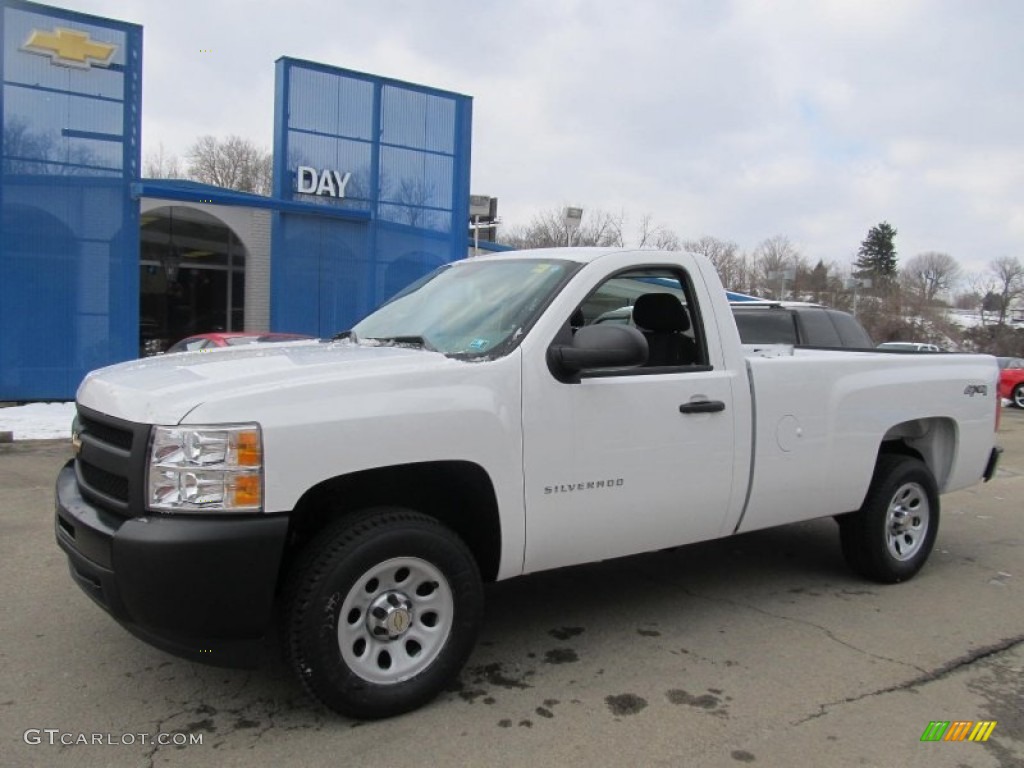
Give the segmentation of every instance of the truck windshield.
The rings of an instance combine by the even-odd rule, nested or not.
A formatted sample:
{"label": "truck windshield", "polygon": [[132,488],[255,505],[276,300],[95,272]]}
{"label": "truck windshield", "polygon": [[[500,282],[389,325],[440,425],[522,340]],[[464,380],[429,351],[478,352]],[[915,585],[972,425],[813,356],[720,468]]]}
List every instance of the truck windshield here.
{"label": "truck windshield", "polygon": [[472,358],[501,356],[511,350],[531,326],[551,299],[580,265],[570,261],[524,259],[520,260],[465,261],[446,266],[407,288],[356,325],[352,332],[357,342],[376,340],[383,343],[414,344],[452,356]]}

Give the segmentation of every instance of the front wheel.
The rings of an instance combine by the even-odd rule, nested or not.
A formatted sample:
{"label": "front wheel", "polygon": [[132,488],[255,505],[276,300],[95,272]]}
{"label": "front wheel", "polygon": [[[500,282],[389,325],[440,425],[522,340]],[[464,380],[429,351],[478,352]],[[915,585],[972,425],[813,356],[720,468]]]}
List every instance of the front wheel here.
{"label": "front wheel", "polygon": [[927,560],[933,548],[939,524],[939,501],[936,483],[927,466],[919,459],[899,454],[882,454],[879,458],[869,490],[860,510],[840,518],[840,533],[843,555],[852,569],[866,578],[883,583],[895,583],[907,580],[916,574]]}
{"label": "front wheel", "polygon": [[1024,384],[1019,384],[1012,390],[1011,397],[1012,403],[1018,408],[1024,409]]}
{"label": "front wheel", "polygon": [[483,596],[481,581],[475,559],[460,538],[433,518],[404,509],[385,509],[366,512],[326,530],[296,566],[289,584],[285,648],[292,666],[309,693],[325,705],[342,714],[363,720],[388,717],[415,709],[435,697],[457,675],[473,647],[481,623]]}

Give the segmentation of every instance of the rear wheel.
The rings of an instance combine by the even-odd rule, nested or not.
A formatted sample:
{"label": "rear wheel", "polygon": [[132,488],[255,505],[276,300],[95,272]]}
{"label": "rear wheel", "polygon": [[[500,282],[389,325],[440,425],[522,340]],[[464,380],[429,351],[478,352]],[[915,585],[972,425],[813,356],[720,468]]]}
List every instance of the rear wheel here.
{"label": "rear wheel", "polygon": [[843,554],[851,568],[864,577],[883,583],[901,582],[914,576],[926,562],[933,548],[939,524],[939,501],[936,483],[927,466],[920,459],[898,454],[881,454],[869,490],[861,509],[840,519],[840,534]]}
{"label": "rear wheel", "polygon": [[1013,390],[1011,394],[1011,400],[1016,407],[1024,409],[1024,384],[1018,384]]}
{"label": "rear wheel", "polygon": [[460,538],[433,518],[404,509],[382,509],[364,513],[326,530],[296,566],[288,591],[286,651],[292,666],[307,690],[326,706],[342,714],[361,719],[387,718],[419,707],[437,695],[457,675],[473,647],[479,628],[483,606],[482,586],[475,559]]}

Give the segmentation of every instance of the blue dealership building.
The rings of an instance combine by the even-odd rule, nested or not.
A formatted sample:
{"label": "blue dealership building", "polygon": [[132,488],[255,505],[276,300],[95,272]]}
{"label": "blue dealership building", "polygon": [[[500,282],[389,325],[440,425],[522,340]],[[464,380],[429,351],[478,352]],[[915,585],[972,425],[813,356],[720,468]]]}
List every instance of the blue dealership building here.
{"label": "blue dealership building", "polygon": [[285,57],[276,62],[273,193],[264,197],[183,181],[143,179],[140,174],[143,35],[141,26],[17,0],[0,0],[0,57],[3,74],[0,120],[3,124],[0,243],[0,401],[71,399],[86,371],[158,349],[189,333],[216,330],[269,330],[328,335],[344,329],[409,282],[467,253],[472,102],[469,96]]}

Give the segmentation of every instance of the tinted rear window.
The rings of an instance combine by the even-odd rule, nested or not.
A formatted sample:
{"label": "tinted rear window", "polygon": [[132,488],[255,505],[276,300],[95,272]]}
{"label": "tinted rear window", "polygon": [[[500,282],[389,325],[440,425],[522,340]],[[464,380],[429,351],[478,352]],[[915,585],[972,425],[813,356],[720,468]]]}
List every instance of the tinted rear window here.
{"label": "tinted rear window", "polygon": [[866,331],[853,316],[846,313],[829,309],[827,313],[839,334],[843,346],[865,349],[874,348],[874,343]]}
{"label": "tinted rear window", "polygon": [[827,312],[822,308],[800,308],[797,313],[802,324],[804,333],[803,344],[810,346],[833,347],[843,346],[838,331],[829,318]]}
{"label": "tinted rear window", "polygon": [[768,309],[746,310],[735,308],[734,314],[742,343],[747,344],[797,344],[797,331],[793,316],[789,311]]}

